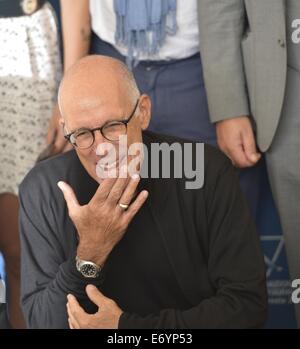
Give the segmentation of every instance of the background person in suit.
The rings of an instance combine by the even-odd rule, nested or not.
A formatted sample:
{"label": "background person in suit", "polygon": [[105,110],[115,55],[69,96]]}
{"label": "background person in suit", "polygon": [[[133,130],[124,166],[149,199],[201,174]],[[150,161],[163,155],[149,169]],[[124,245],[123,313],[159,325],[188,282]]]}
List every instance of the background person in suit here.
{"label": "background person in suit", "polygon": [[[259,157],[259,150],[266,153],[266,160],[272,189],[279,213],[284,234],[291,279],[300,279],[300,229],[300,163],[299,159],[300,141],[300,101],[299,97],[300,87],[300,46],[292,42],[293,20],[300,18],[300,2],[296,0],[199,0],[200,42],[211,121],[215,123],[219,146],[231,159],[237,167],[247,167],[255,163]],[[300,303],[296,308],[297,323],[300,328]],[[258,147],[256,147],[255,135]]]}

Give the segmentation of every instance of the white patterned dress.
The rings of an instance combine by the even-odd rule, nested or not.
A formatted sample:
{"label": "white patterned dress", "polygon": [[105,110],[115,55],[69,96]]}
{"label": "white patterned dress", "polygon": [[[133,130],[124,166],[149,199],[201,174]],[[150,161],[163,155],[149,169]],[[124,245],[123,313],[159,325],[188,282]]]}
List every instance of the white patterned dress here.
{"label": "white patterned dress", "polygon": [[31,16],[25,16],[9,18],[0,18],[0,194],[5,192],[18,194],[18,186],[26,174],[34,165],[40,152],[45,148],[48,125],[56,98],[57,90],[61,75],[61,67],[56,19],[52,6],[46,3],[43,7]]}

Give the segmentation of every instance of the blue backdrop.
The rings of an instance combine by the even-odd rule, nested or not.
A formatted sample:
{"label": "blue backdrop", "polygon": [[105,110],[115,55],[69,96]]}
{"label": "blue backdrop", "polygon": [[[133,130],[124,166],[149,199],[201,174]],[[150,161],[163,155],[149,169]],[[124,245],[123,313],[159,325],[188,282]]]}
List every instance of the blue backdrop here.
{"label": "blue backdrop", "polygon": [[259,203],[257,222],[258,229],[260,234],[267,270],[267,282],[269,301],[269,312],[266,328],[296,328],[296,322],[294,308],[291,302],[291,295],[292,291],[289,276],[284,240],[278,216],[271,193],[266,170],[266,166],[264,166],[260,185],[261,187],[261,197]]}

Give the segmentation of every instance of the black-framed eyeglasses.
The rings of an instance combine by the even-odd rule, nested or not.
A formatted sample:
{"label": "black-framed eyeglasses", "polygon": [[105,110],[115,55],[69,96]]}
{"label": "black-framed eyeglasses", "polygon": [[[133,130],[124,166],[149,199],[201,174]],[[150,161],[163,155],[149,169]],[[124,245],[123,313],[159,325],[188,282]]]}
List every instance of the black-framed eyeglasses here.
{"label": "black-framed eyeglasses", "polygon": [[95,138],[95,131],[100,131],[103,137],[109,141],[115,142],[118,141],[120,136],[127,134],[127,126],[130,121],[134,116],[139,103],[139,98],[136,103],[133,111],[128,118],[124,120],[112,121],[102,126],[93,129],[83,128],[78,129],[71,133],[64,136],[72,145],[78,147],[76,148],[85,149],[90,148],[94,144]]}

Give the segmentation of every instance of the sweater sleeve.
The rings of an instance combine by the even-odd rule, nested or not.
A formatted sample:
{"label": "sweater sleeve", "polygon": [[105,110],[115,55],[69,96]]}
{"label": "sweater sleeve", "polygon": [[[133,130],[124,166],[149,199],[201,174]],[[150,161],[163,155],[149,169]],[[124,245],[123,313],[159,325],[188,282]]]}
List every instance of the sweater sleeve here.
{"label": "sweater sleeve", "polygon": [[99,287],[104,279],[102,274],[97,279],[87,280],[77,271],[75,262],[76,248],[76,239],[69,234],[75,233],[64,229],[64,225],[57,222],[58,211],[63,209],[55,204],[56,193],[54,187],[51,191],[50,183],[40,183],[37,176],[31,176],[21,184],[19,195],[20,199],[20,220],[21,248],[21,302],[28,328],[68,328],[66,305],[67,301],[66,296],[70,293],[77,297],[84,308],[88,311],[93,309],[92,303],[88,301],[85,292],[86,285],[90,283]]}

